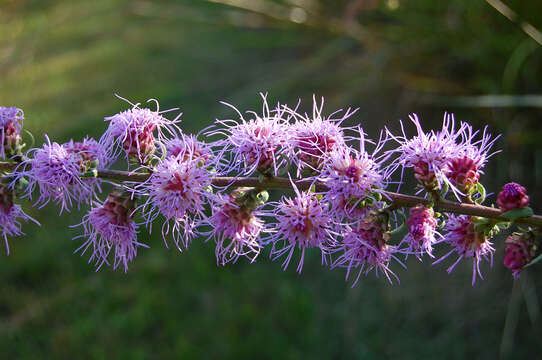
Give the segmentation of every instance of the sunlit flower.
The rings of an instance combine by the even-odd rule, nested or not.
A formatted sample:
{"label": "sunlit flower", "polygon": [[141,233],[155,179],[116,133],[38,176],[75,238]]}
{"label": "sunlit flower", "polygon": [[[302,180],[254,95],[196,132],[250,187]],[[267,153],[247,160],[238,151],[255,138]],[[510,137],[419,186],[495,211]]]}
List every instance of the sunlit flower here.
{"label": "sunlit flower", "polygon": [[492,138],[485,128],[480,139],[477,139],[479,131],[474,131],[472,127],[466,123],[462,123],[462,137],[458,145],[458,153],[450,157],[445,173],[452,184],[464,193],[468,193],[470,189],[477,184],[481,174],[483,174],[482,169],[490,156],[496,153],[488,153],[499,136]]}
{"label": "sunlit flower", "polygon": [[323,97],[320,105],[313,97],[313,110],[311,115],[306,114],[302,115],[293,110],[289,109],[289,112],[296,118],[296,122],[292,127],[292,143],[294,151],[294,157],[299,171],[306,167],[313,170],[318,170],[329,154],[334,150],[345,145],[345,136],[341,124],[358,110],[347,109],[344,113],[341,109],[328,116],[324,116],[322,112],[324,103]]}
{"label": "sunlit flower", "polygon": [[113,159],[109,158],[109,153],[102,145],[92,138],[86,136],[80,143],[72,140],[62,145],[68,152],[79,156],[81,170],[83,172],[93,167],[106,168],[112,163]]}
{"label": "sunlit flower", "polygon": [[205,165],[213,156],[211,146],[201,141],[197,140],[196,136],[192,135],[181,134],[179,137],[175,137],[166,141],[165,145],[167,153],[167,157],[179,157],[182,159],[191,159],[198,158]]}
{"label": "sunlit flower", "polygon": [[8,107],[0,106],[0,158],[6,158],[15,155],[20,149],[21,137],[21,133],[23,126],[24,114],[21,109],[14,107]]}
{"label": "sunlit flower", "polygon": [[204,206],[211,194],[208,188],[211,184],[211,173],[200,163],[200,158],[193,155],[192,151],[186,151],[184,156],[168,157],[156,166],[148,181],[136,187],[136,192],[149,198],[143,206],[143,214],[150,227],[159,214],[163,215],[166,219],[162,227],[162,233],[167,247],[166,235],[171,232],[177,248],[181,250],[180,242],[186,248],[194,235],[194,229],[204,216]]}
{"label": "sunlit flower", "polygon": [[480,269],[480,262],[484,259],[489,260],[493,264],[493,254],[495,250],[492,243],[484,233],[475,230],[475,224],[471,216],[462,215],[458,216],[454,215],[450,215],[444,228],[445,233],[444,240],[454,248],[438,260],[432,264],[436,264],[442,261],[454,252],[458,254],[458,259],[447,269],[449,274],[461,260],[465,258],[473,258],[473,268],[472,283],[474,286],[477,275],[483,279]]}
{"label": "sunlit flower", "polygon": [[333,240],[331,227],[332,223],[332,219],[329,214],[328,206],[313,193],[307,192],[299,192],[296,187],[296,197],[292,199],[284,197],[276,206],[271,215],[275,218],[277,222],[271,230],[274,234],[268,240],[273,243],[273,248],[270,255],[275,259],[287,254],[283,264],[284,271],[288,266],[297,246],[301,251],[300,260],[296,272],[301,273],[304,261],[306,248],[319,248],[322,253],[322,262],[326,263],[327,248]]}
{"label": "sunlit flower", "polygon": [[140,163],[145,164],[148,160],[150,155],[156,151],[156,141],[164,142],[166,135],[174,136],[174,134],[180,132],[176,124],[180,115],[173,120],[169,120],[162,116],[162,114],[177,109],[172,109],[164,111],[159,111],[157,100],[148,100],[156,102],[157,110],[153,111],[147,108],[140,108],[138,104],[133,105],[132,109],[126,110],[104,119],[109,122],[108,128],[102,136],[100,142],[105,148],[110,149],[112,158],[116,158],[119,151],[124,150],[125,154],[128,159],[136,160]]}
{"label": "sunlit flower", "polygon": [[[133,221],[134,202],[129,195],[116,190],[111,193],[103,204],[95,203],[94,206],[79,225],[83,227],[83,234],[73,239],[85,238],[83,245],[76,250],[83,254],[90,248],[92,252],[89,261],[95,263],[98,271],[105,264],[111,265],[115,269],[122,265],[125,272],[128,270],[128,264],[136,257],[138,247],[149,247],[137,241],[137,224]],[[107,260],[113,251],[113,259],[112,264]]]}
{"label": "sunlit flower", "polygon": [[247,257],[252,263],[260,253],[261,249],[261,245],[258,240],[260,234],[264,227],[264,222],[256,215],[253,206],[247,206],[244,202],[239,200],[238,194],[234,192],[228,196],[219,195],[212,207],[212,216],[207,220],[212,229],[209,233],[216,243],[215,253],[218,265],[224,265],[229,262],[236,262],[242,256]]}
{"label": "sunlit flower", "polygon": [[224,127],[207,132],[207,136],[218,135],[223,135],[227,138],[222,142],[223,146],[220,156],[229,153],[232,161],[227,165],[228,171],[236,170],[244,175],[249,175],[257,171],[264,174],[277,176],[279,169],[285,166],[288,162],[288,155],[290,151],[290,133],[284,116],[284,112],[279,103],[274,110],[270,110],[265,95],[262,94],[263,101],[262,116],[252,111],[246,112],[252,117],[246,121],[240,111],[228,103],[223,103],[236,111],[241,120],[216,120],[217,124]]}
{"label": "sunlit flower", "polygon": [[349,217],[370,205],[374,205],[377,200],[375,195],[383,190],[386,185],[387,176],[373,156],[367,153],[364,148],[364,141],[362,137],[362,148],[358,151],[345,147],[341,147],[330,153],[328,159],[324,165],[322,173],[315,176],[314,179],[324,183],[328,188],[324,195],[325,199],[333,204],[333,211],[338,212],[341,216],[345,215]]}
{"label": "sunlit flower", "polygon": [[441,131],[436,131],[424,132],[416,114],[408,116],[417,129],[417,135],[408,139],[401,122],[402,132],[402,136],[395,136],[388,131],[388,135],[398,143],[399,147],[390,151],[390,152],[398,155],[393,164],[405,168],[413,168],[415,173],[415,178],[425,187],[429,189],[441,189],[445,183],[449,184],[450,182],[447,176],[448,166],[449,160],[457,158],[460,154],[460,147],[456,141],[463,135],[463,125],[456,131],[453,115],[445,114]]}
{"label": "sunlit flower", "polygon": [[55,142],[51,143],[46,134],[45,136],[47,142],[40,148],[31,149],[27,155],[27,159],[17,166],[16,170],[13,175],[14,179],[11,186],[14,186],[18,180],[24,177],[28,179],[28,185],[25,190],[23,197],[27,197],[32,198],[32,193],[37,186],[39,190],[39,197],[36,202],[36,205],[43,206],[52,200],[61,206],[61,211],[70,209],[75,204],[87,203],[92,200],[94,193],[94,186],[80,177],[82,173],[80,156]]}

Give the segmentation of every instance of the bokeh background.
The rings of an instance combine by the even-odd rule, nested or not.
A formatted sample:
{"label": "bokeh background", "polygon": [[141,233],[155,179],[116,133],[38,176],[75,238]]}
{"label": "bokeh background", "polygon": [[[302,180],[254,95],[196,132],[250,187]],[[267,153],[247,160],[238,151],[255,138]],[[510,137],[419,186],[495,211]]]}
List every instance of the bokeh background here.
{"label": "bokeh background", "polygon": [[[373,138],[384,125],[393,128],[411,112],[418,112],[427,128],[438,125],[445,109],[478,128],[488,125],[491,133],[503,135],[496,146],[504,150],[490,161],[483,182],[490,191],[498,192],[503,183],[514,180],[528,187],[534,209],[540,211],[542,175],[542,35],[542,8],[539,0],[448,0],[183,0],[177,1],[127,0],[0,0],[0,104],[24,108],[27,126],[41,144],[43,132],[60,141],[98,135],[105,129],[104,118],[128,107],[112,95],[116,93],[137,103],[155,97],[163,108],[179,106],[183,112],[183,130],[196,133],[217,118],[233,115],[217,101],[225,100],[243,109],[260,108],[259,91],[268,92],[272,102],[295,103],[301,98],[304,109],[310,109],[313,94],[326,97],[326,113],[349,106],[360,107],[355,119]],[[10,240],[12,255],[0,255],[0,358],[5,359],[131,359],[200,358],[349,359],[533,359],[542,352],[540,304],[542,266],[529,268],[517,282],[502,265],[503,237],[495,238],[497,253],[493,270],[483,264],[486,279],[470,286],[471,266],[465,262],[447,276],[445,263],[435,266],[409,258],[407,271],[396,268],[402,284],[393,286],[371,274],[352,289],[342,273],[320,267],[318,253],[311,254],[300,277],[293,266],[285,272],[265,257],[251,266],[245,261],[217,269],[212,245],[196,241],[186,253],[165,249],[159,234],[141,234],[153,248],[141,252],[127,274],[104,268],[96,273],[86,258],[71,254],[79,245],[70,239],[80,230],[67,227],[80,221],[82,210],[60,215],[53,205],[38,211],[25,204],[30,213],[41,221],[43,227],[25,226],[27,236]]]}

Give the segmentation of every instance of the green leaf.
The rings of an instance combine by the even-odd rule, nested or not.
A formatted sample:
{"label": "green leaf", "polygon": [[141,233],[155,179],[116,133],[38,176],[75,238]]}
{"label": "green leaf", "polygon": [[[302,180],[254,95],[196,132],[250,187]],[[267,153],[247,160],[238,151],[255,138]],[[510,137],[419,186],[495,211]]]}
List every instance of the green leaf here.
{"label": "green leaf", "polygon": [[477,192],[481,196],[474,201],[478,204],[482,204],[485,200],[486,196],[486,190],[484,186],[480,183],[477,183]]}
{"label": "green leaf", "polygon": [[524,267],[527,267],[537,263],[541,261],[542,259],[542,254],[541,254],[534,259],[528,264]]}
{"label": "green leaf", "polygon": [[404,223],[400,225],[400,226],[389,232],[392,236],[398,234],[402,232],[406,229],[406,224]]}
{"label": "green leaf", "polygon": [[526,208],[520,208],[511,210],[504,213],[501,216],[507,219],[513,220],[524,217],[529,217],[533,215],[534,214],[533,210],[529,207],[524,207]]}

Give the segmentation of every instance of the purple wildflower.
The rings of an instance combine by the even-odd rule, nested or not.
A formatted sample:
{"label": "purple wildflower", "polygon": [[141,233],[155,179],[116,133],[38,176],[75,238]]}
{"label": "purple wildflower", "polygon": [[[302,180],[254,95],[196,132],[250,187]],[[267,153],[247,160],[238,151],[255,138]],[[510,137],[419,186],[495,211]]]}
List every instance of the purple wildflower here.
{"label": "purple wildflower", "polygon": [[156,167],[148,180],[135,189],[141,195],[148,195],[148,199],[143,206],[143,212],[147,223],[150,227],[160,213],[168,220],[162,225],[162,233],[167,247],[166,235],[171,231],[177,248],[181,250],[180,241],[185,248],[194,235],[193,230],[198,222],[204,217],[204,205],[211,194],[208,188],[211,184],[211,173],[201,165],[201,158],[189,151],[183,156],[169,157],[164,160]]}
{"label": "purple wildflower", "polygon": [[473,131],[473,127],[466,123],[462,123],[462,138],[458,146],[458,153],[450,157],[445,173],[447,177],[458,189],[467,194],[478,182],[480,175],[484,173],[480,170],[485,166],[487,159],[496,153],[489,154],[490,149],[499,136],[493,138],[487,132],[487,128],[483,131],[481,139],[476,140],[479,131]]}
{"label": "purple wildflower", "polygon": [[529,197],[525,188],[517,183],[511,182],[503,186],[502,191],[498,194],[497,205],[503,212],[509,211],[518,208],[523,208],[529,206]]}
{"label": "purple wildflower", "polygon": [[483,279],[480,269],[480,263],[483,259],[490,260],[492,266],[493,258],[493,254],[495,250],[492,243],[484,233],[475,230],[475,226],[472,217],[463,215],[458,216],[454,215],[450,215],[444,229],[447,233],[444,237],[445,241],[454,248],[441,258],[432,264],[436,264],[442,261],[450,255],[455,252],[459,255],[457,260],[448,268],[447,272],[451,273],[457,264],[464,258],[473,258],[473,266],[472,285],[474,285],[476,280],[477,275]]}
{"label": "purple wildflower", "polygon": [[[273,244],[271,255],[275,260],[285,254],[288,254],[282,265],[285,271],[290,262],[296,247],[302,250],[299,263],[296,271],[301,274],[306,249],[316,247],[320,249],[322,253],[322,263],[326,263],[326,256],[328,252],[328,247],[332,240],[332,234],[331,229],[332,221],[325,203],[314,194],[307,191],[301,192],[294,186],[296,193],[296,197],[292,199],[283,197],[281,201],[277,204],[273,214],[277,221],[274,227],[271,231],[275,233],[269,239]],[[277,245],[280,240],[282,246],[278,247]]]}
{"label": "purple wildflower", "polygon": [[250,175],[257,170],[263,174],[277,175],[279,169],[287,164],[290,150],[290,133],[285,119],[283,119],[284,111],[278,103],[275,110],[270,110],[265,95],[262,94],[263,103],[261,116],[255,112],[248,111],[252,118],[246,121],[242,114],[233,105],[222,103],[235,110],[240,117],[240,121],[230,120],[216,120],[217,124],[224,126],[224,129],[219,129],[208,132],[207,135],[224,135],[228,138],[224,142],[222,153],[231,152],[231,164],[227,165],[229,171],[237,170],[244,175]]}
{"label": "purple wildflower", "polygon": [[207,164],[213,157],[213,152],[211,146],[208,144],[198,140],[196,136],[192,135],[181,134],[179,137],[168,139],[165,143],[167,157],[177,157],[186,160],[196,158],[200,160],[202,165]]}
{"label": "purple wildflower", "polygon": [[330,153],[338,148],[345,146],[345,138],[341,124],[355,113],[358,109],[352,110],[349,108],[338,118],[334,117],[343,111],[341,109],[326,117],[322,115],[322,111],[324,103],[323,97],[319,105],[314,97],[313,100],[313,110],[312,115],[305,114],[304,116],[299,114],[293,110],[289,110],[297,121],[292,127],[293,134],[292,139],[294,150],[294,157],[299,171],[306,167],[313,170],[318,170]]}
{"label": "purple wildflower", "polygon": [[438,222],[434,216],[434,212],[432,208],[428,208],[423,205],[418,205],[410,209],[410,215],[407,221],[409,232],[404,240],[408,245],[408,252],[413,253],[420,259],[423,255],[425,253],[432,257],[432,246],[437,241],[435,236],[438,235],[436,229]]}
{"label": "purple wildflower", "polygon": [[352,287],[356,285],[362,273],[367,274],[374,269],[378,277],[379,272],[383,273],[390,282],[392,282],[391,274],[398,282],[399,280],[394,272],[390,270],[389,266],[391,259],[394,259],[404,267],[404,266],[393,254],[398,251],[396,247],[387,244],[391,236],[387,231],[385,221],[380,216],[368,215],[352,227],[347,225],[343,235],[343,240],[334,251],[342,253],[333,263],[331,268],[340,267],[347,268],[346,279],[348,279],[351,272],[355,269],[359,269],[358,275],[353,283]]}
{"label": "purple wildflower", "polygon": [[517,233],[517,232],[507,237],[506,242],[504,260],[504,264],[508,269],[512,270],[514,278],[518,278],[523,268],[531,262],[536,253],[537,247],[535,235],[531,232],[523,233]]}
{"label": "purple wildflower", "polygon": [[29,222],[29,220],[39,225],[41,225],[36,220],[24,213],[21,207],[13,202],[13,193],[6,185],[0,185],[0,234],[3,236],[8,256],[9,253],[8,237],[19,236],[24,234],[21,230],[21,221]]}
{"label": "purple wildflower", "polygon": [[261,250],[261,246],[258,239],[264,226],[263,221],[258,217],[255,214],[252,206],[248,206],[241,201],[242,195],[238,195],[237,190],[228,196],[218,196],[212,207],[212,216],[207,220],[212,229],[209,234],[215,239],[216,245],[215,253],[217,260],[217,264],[224,265],[231,261],[235,263],[240,256],[246,256],[252,263],[259,254]]}
{"label": "purple wildflower", "polygon": [[329,189],[324,196],[333,206],[334,211],[338,211],[341,216],[352,217],[361,210],[366,207],[364,200],[371,199],[371,202],[374,206],[375,199],[374,195],[384,189],[387,176],[373,156],[368,154],[364,148],[364,141],[363,137],[361,141],[362,147],[360,151],[344,147],[339,148],[330,154],[321,174],[314,177],[315,179],[323,182]]}
{"label": "purple wildflower", "polygon": [[147,108],[140,108],[138,104],[133,105],[132,109],[127,110],[106,118],[105,121],[109,121],[109,127],[99,140],[101,144],[112,152],[111,158],[115,158],[120,150],[124,150],[127,158],[136,160],[140,163],[145,163],[149,160],[149,156],[155,152],[157,141],[163,142],[165,139],[165,135],[174,135],[176,131],[181,132],[176,125],[180,114],[173,120],[169,120],[163,117],[162,114],[177,109],[172,109],[160,112],[157,100],[151,99],[157,104],[157,110],[153,111]]}
{"label": "purple wildflower", "polygon": [[415,173],[415,177],[426,189],[442,189],[443,185],[451,183],[446,174],[449,161],[457,157],[460,149],[456,141],[463,133],[464,124],[457,132],[455,129],[455,124],[453,115],[445,114],[441,131],[436,132],[432,131],[425,134],[415,113],[408,116],[414,124],[418,132],[417,136],[409,139],[405,134],[402,122],[401,121],[402,132],[402,136],[394,136],[388,130],[388,135],[397,142],[399,143],[399,148],[390,151],[400,155],[394,162],[395,166],[401,166],[404,168],[413,168]]}
{"label": "purple wildflower", "polygon": [[76,237],[73,239],[85,238],[83,245],[76,250],[83,254],[90,248],[92,248],[92,252],[89,262],[95,262],[98,271],[105,264],[109,264],[108,257],[113,249],[113,261],[112,266],[115,270],[121,265],[123,266],[125,273],[128,269],[128,263],[132,261],[137,256],[137,247],[149,247],[137,241],[137,224],[133,221],[134,201],[130,199],[130,196],[119,191],[113,191],[108,197],[106,201],[102,204],[97,203],[83,219],[82,223],[80,224],[83,228],[83,234]]}
{"label": "purple wildflower", "polygon": [[82,173],[80,156],[55,142],[51,143],[46,134],[45,136],[47,141],[42,148],[37,148],[29,150],[28,154],[28,159],[19,164],[14,174],[15,179],[12,183],[12,187],[22,177],[28,177],[28,184],[23,197],[27,197],[32,198],[32,193],[36,186],[39,188],[40,194],[36,202],[41,207],[45,205],[51,200],[61,206],[60,213],[64,210],[69,211],[74,201],[78,206],[82,203],[88,203],[93,197],[93,185],[81,178]]}
{"label": "purple wildflower", "polygon": [[102,145],[92,138],[86,137],[80,142],[76,142],[72,140],[62,145],[68,152],[79,156],[81,171],[84,172],[93,167],[99,166],[101,168],[106,168],[114,161],[109,156],[108,152]]}
{"label": "purple wildflower", "polygon": [[0,158],[5,158],[7,153],[8,157],[16,154],[20,151],[21,133],[23,126],[24,114],[21,109],[14,107],[8,107],[0,106]]}

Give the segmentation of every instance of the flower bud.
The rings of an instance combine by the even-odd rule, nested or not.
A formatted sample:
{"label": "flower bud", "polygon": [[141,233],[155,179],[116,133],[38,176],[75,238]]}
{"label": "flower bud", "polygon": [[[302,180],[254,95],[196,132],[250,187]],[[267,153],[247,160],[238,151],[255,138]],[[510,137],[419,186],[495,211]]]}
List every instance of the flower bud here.
{"label": "flower bud", "polygon": [[447,176],[453,184],[463,191],[468,192],[471,188],[477,184],[480,177],[477,163],[472,159],[466,156],[461,157],[450,160],[446,174]]}
{"label": "flower bud", "polygon": [[517,232],[507,237],[506,242],[504,260],[504,264],[508,269],[512,270],[514,278],[517,278],[524,267],[530,263],[534,256],[537,248],[534,234],[532,232],[522,233],[517,233]]}
{"label": "flower bud", "polygon": [[432,208],[428,208],[423,205],[418,205],[410,209],[410,215],[407,221],[409,232],[405,239],[409,246],[409,249],[414,252],[420,257],[425,251],[432,257],[432,246],[436,241],[435,236],[438,223],[434,216],[434,212]]}
{"label": "flower bud", "polygon": [[499,193],[497,203],[498,207],[504,212],[519,208],[523,208],[529,206],[529,197],[526,192],[525,188],[519,184],[513,182],[504,185],[501,192]]}
{"label": "flower bud", "polygon": [[22,122],[24,118],[23,111],[15,107],[8,107],[0,106],[0,158],[10,157],[14,155],[21,154],[22,146],[21,144],[22,140],[21,134],[22,128]]}
{"label": "flower bud", "polygon": [[429,167],[427,163],[423,161],[419,161],[414,167],[415,177],[425,188],[430,189],[438,189],[438,185],[435,174],[434,172],[429,170]]}

